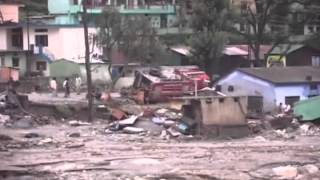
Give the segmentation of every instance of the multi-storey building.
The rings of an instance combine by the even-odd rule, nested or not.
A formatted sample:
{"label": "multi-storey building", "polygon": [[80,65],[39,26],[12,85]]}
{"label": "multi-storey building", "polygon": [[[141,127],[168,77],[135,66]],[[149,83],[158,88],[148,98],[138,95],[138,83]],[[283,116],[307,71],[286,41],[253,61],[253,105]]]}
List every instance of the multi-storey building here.
{"label": "multi-storey building", "polygon": [[[159,29],[163,29],[172,27],[177,26],[177,4],[176,0],[85,0],[86,6],[90,15],[95,16],[101,14],[105,7],[113,7],[119,10],[120,14],[128,16],[139,15],[143,15],[149,17],[152,27]],[[70,25],[79,24],[81,20],[81,14],[83,11],[82,0],[48,0],[48,6],[49,14],[53,15],[54,19],[50,23],[59,24],[66,24]]]}
{"label": "multi-storey building", "polygon": [[[266,31],[273,31],[275,32],[281,30],[287,31],[293,36],[291,36],[293,40],[303,40],[315,33],[320,32],[320,12],[316,13],[307,9],[307,6],[299,3],[292,3],[288,7],[288,14],[285,20],[278,19],[270,19],[266,27]],[[249,7],[253,13],[256,13],[255,0],[230,0],[231,4],[236,12],[243,15],[247,15]],[[244,32],[248,30],[244,21],[235,25],[237,29]]]}
{"label": "multi-storey building", "polygon": [[[48,63],[57,59],[68,59],[76,62],[82,61],[85,55],[84,36],[83,28],[81,22],[81,15],[83,8],[81,0],[48,0],[48,5],[49,15],[29,17],[28,20],[18,21],[20,5],[9,5],[1,4],[0,9],[3,14],[9,21],[0,23],[0,54],[1,58],[0,65],[5,66],[16,67],[20,69],[20,74],[23,75],[27,72],[35,72],[44,71],[45,75],[49,75]],[[158,34],[169,33],[180,33],[182,29],[178,27],[179,15],[182,14],[186,17],[190,16],[191,5],[190,0],[97,0],[85,0],[89,15],[94,16],[100,15],[105,7],[110,6],[117,8],[121,15],[128,16],[141,15],[149,17],[151,25],[158,30]],[[93,49],[92,56],[102,55],[102,49],[97,47],[92,38],[89,46]],[[95,25],[90,22],[89,29],[89,35],[93,37],[97,32]]]}

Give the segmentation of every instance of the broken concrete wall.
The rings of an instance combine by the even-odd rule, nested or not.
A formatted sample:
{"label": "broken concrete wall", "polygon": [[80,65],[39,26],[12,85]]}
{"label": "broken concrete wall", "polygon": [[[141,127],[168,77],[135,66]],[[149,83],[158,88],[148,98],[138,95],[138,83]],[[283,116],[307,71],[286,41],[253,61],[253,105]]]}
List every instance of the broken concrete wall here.
{"label": "broken concrete wall", "polygon": [[193,106],[197,106],[198,104],[199,103],[194,103],[194,101],[200,101],[201,116],[202,122],[205,125],[231,126],[240,125],[245,125],[247,122],[246,123],[247,104],[247,97],[212,97],[210,98],[202,98],[198,100],[193,100],[193,102],[191,102]]}

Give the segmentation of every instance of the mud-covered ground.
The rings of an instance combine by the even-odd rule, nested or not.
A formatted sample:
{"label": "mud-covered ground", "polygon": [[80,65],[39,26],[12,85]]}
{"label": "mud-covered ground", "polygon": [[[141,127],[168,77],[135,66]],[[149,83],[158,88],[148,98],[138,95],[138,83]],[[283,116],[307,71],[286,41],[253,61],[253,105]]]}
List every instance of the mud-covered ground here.
{"label": "mud-covered ground", "polygon": [[[114,132],[105,130],[109,123],[107,120],[97,120],[92,123],[77,126],[71,125],[69,121],[74,119],[51,119],[51,115],[58,113],[47,108],[38,108],[31,111],[40,116],[39,120],[47,122],[31,126],[32,118],[14,118],[15,113],[11,113],[11,126],[5,126],[0,120],[0,180],[32,180],[37,179],[62,180],[173,180],[232,179],[236,180],[259,179],[298,179],[313,180],[320,179],[320,143],[319,128],[301,127],[296,130],[275,130],[271,129],[240,139],[203,139],[199,137],[181,136],[175,137],[162,136],[163,129],[149,120],[140,120],[138,124],[149,131],[149,133],[131,134],[126,134],[121,131]],[[53,98],[47,94],[30,94],[28,98],[34,102],[52,104],[72,104],[86,101],[84,94],[79,96],[73,95],[69,98],[63,98],[61,93],[59,98]],[[142,107],[126,104],[126,109],[136,110]],[[45,118],[43,114],[50,116]]]}
{"label": "mud-covered ground", "polygon": [[[272,140],[261,136],[256,136],[235,140],[202,140],[198,138],[188,138],[166,139],[148,134],[133,135],[117,133],[104,133],[105,124],[101,121],[90,125],[76,127],[61,123],[23,130],[1,127],[0,131],[2,135],[0,157],[0,179],[20,179],[24,180],[39,179],[93,180],[108,179],[130,179],[134,180],[151,179],[226,179],[280,179],[272,173],[273,168],[281,166],[292,166],[297,168],[298,172],[294,179],[320,179],[320,172],[307,173],[300,169],[305,165],[310,165],[320,166],[320,136],[299,136],[289,139],[281,138]],[[12,138],[5,138],[4,134]]]}

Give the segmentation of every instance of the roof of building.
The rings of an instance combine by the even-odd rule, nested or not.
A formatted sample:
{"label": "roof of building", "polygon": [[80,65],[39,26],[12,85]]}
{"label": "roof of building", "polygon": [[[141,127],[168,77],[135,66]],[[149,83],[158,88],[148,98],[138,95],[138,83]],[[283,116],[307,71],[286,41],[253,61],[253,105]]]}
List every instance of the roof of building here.
{"label": "roof of building", "polygon": [[[248,46],[250,45],[244,44],[240,44],[236,45],[227,45],[229,46],[236,47],[243,50],[248,52],[249,50],[249,56],[250,60],[255,60],[254,51]],[[259,57],[260,59],[264,59],[265,55],[269,53],[269,52],[272,47],[271,45],[260,45],[260,50]]]}
{"label": "roof of building", "polygon": [[[74,28],[82,27],[84,25],[80,24],[57,24],[51,23],[53,24],[47,23],[45,23],[40,21],[38,22],[29,22],[29,27],[50,28],[61,28],[65,27]],[[0,27],[9,28],[18,28],[27,27],[28,25],[28,23],[26,22],[21,22],[17,23],[15,22],[7,21],[3,23],[0,23]],[[88,27],[96,27],[92,24],[88,24]]]}
{"label": "roof of building", "polygon": [[289,54],[306,46],[302,44],[281,44],[277,46],[269,53],[272,54]]}
{"label": "roof of building", "polygon": [[297,66],[293,67],[282,67],[260,68],[238,68],[237,71],[241,72],[254,77],[267,81],[273,84],[279,85],[294,84],[300,84],[314,82],[320,83],[320,67],[304,66]]}
{"label": "roof of building", "polygon": [[248,51],[246,51],[240,48],[233,46],[228,46],[224,48],[223,53],[224,54],[230,56],[246,56],[248,55]]}
{"label": "roof of building", "polygon": [[[224,48],[223,52],[225,55],[232,56],[248,56],[248,53],[250,56],[250,60],[254,60],[255,59],[253,50],[250,47],[249,49],[249,53],[248,52],[248,48],[249,46],[245,44],[242,44],[238,45],[228,45]],[[191,56],[191,46],[179,45],[178,46],[174,46],[170,47],[170,51],[171,49],[172,51],[185,56]],[[263,59],[265,55],[266,54],[268,53],[272,46],[270,45],[261,45],[260,48],[260,53],[259,55],[260,59]]]}
{"label": "roof of building", "polygon": [[170,47],[170,51],[171,49],[172,51],[185,56],[191,56],[191,48],[192,47],[183,45],[180,45],[176,46]]}
{"label": "roof of building", "polygon": [[[64,61],[77,64],[85,64],[85,58],[73,59],[67,59],[61,58],[63,59],[59,59],[52,61],[55,62]],[[106,63],[101,60],[92,58],[91,58],[90,62],[92,63],[90,64],[104,64]]]}

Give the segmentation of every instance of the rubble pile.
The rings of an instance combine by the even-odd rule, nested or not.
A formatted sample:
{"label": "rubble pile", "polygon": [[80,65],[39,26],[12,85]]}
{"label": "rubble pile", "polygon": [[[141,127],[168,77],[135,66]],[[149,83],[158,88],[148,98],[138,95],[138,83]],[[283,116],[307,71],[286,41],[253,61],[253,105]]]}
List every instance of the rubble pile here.
{"label": "rubble pile", "polygon": [[253,178],[258,179],[262,178],[263,179],[269,178],[270,179],[293,179],[298,180],[311,179],[319,177],[320,173],[319,168],[319,164],[305,163],[296,162],[292,162],[290,163],[281,165],[276,163],[277,164],[264,165],[256,169],[249,173]]}
{"label": "rubble pile", "polygon": [[153,109],[149,108],[143,109],[136,114],[132,114],[122,109],[118,108],[113,108],[111,111],[112,121],[106,128],[105,132],[108,133],[117,132],[121,132],[131,134],[146,134],[155,136],[159,136],[164,139],[170,139],[170,137],[177,137],[183,135],[192,135],[190,128],[188,124],[184,122],[182,113],[180,111],[168,108],[157,108]]}
{"label": "rubble pile", "polygon": [[320,134],[320,127],[317,123],[317,121],[311,122],[302,122],[300,121],[292,115],[279,116],[265,115],[264,119],[262,120],[250,120],[249,119],[248,124],[251,130],[252,134],[261,135],[266,138],[269,139],[275,139],[280,138],[289,139],[293,139],[298,136],[319,136]]}

